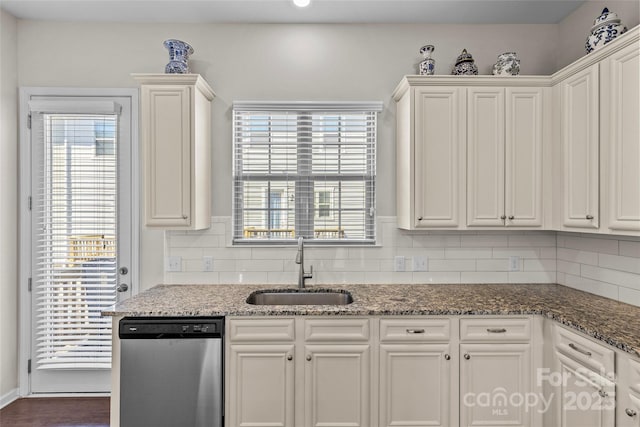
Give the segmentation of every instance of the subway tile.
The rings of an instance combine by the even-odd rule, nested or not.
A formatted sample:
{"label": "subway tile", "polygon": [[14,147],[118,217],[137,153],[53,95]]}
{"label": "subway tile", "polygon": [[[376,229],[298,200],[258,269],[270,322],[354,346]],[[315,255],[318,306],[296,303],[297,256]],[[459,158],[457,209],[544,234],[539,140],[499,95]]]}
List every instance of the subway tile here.
{"label": "subway tile", "polygon": [[544,247],[540,248],[540,255],[539,253],[540,258],[545,259],[556,259],[557,257],[557,251],[556,247]]}
{"label": "subway tile", "polygon": [[476,260],[458,259],[451,260],[433,259],[429,259],[428,264],[428,270],[433,272],[472,271],[476,271]]}
{"label": "subway tile", "polygon": [[594,280],[584,277],[577,276],[569,274],[565,274],[566,277],[564,285],[575,289],[580,290],[616,300],[618,299],[618,286],[596,280]]}
{"label": "subway tile", "polygon": [[614,238],[598,238],[576,237],[566,237],[564,247],[583,251],[612,254],[616,256],[619,252],[618,240]]}
{"label": "subway tile", "polygon": [[640,306],[640,291],[635,289],[631,289],[626,287],[619,287],[619,301],[625,303],[637,306]]}
{"label": "subway tile", "polygon": [[424,256],[430,259],[445,259],[445,248],[439,249],[433,248],[429,249],[425,248],[398,248],[396,252],[396,256],[414,257],[412,256]]}
{"label": "subway tile", "polygon": [[268,276],[266,272],[241,272],[238,271],[234,272],[219,272],[219,282],[225,284],[266,284],[268,280]]}
{"label": "subway tile", "polygon": [[167,256],[179,256],[185,259],[197,259],[203,256],[203,248],[189,248],[179,247],[177,248],[169,248]]}
{"label": "subway tile", "polygon": [[580,264],[575,262],[568,261],[558,260],[556,266],[557,272],[572,274],[578,276],[580,275]]}
{"label": "subway tile", "polygon": [[215,259],[243,260],[251,259],[251,248],[245,248],[236,247],[232,248],[221,248],[215,249],[211,248],[202,250],[202,256],[211,256]]}
{"label": "subway tile", "polygon": [[[376,260],[358,259],[359,260],[347,259],[337,259],[333,260],[320,260],[316,263],[313,264],[315,271],[342,271],[346,272],[351,271],[380,271],[380,262]],[[305,262],[305,268],[309,269],[307,262]]]}
{"label": "subway tile", "polygon": [[509,270],[509,261],[506,257],[502,259],[480,259],[476,261],[476,267],[477,271],[494,272],[505,272]]}
{"label": "subway tile", "polygon": [[169,238],[169,245],[173,248],[216,248],[220,246],[219,236],[207,233],[197,233],[199,234],[174,235]]}
{"label": "subway tile", "polygon": [[429,234],[425,235],[417,235],[413,237],[413,248],[438,248],[461,247],[461,236],[458,234],[447,235],[445,234]]}
{"label": "subway tile", "polygon": [[492,250],[489,248],[467,248],[463,249],[453,248],[446,248],[445,251],[445,259],[469,259],[488,258],[492,258]]}
{"label": "subway tile", "polygon": [[435,272],[430,271],[426,272],[413,272],[412,283],[417,284],[442,284],[459,283],[461,282],[460,278],[461,272]]}
{"label": "subway tile", "polygon": [[584,277],[599,281],[640,290],[640,276],[636,274],[587,265],[581,265],[581,276]]}
{"label": "subway tile", "polygon": [[563,272],[557,271],[556,274],[556,283],[563,285],[565,285],[566,281],[566,274]]}
{"label": "subway tile", "polygon": [[561,248],[557,248],[557,259],[560,260],[574,262],[582,264],[594,265],[594,266],[598,264],[598,254],[593,252],[581,251],[573,249]]}
{"label": "subway tile", "polygon": [[523,270],[526,272],[543,272],[541,271],[550,272],[556,272],[556,260],[544,259],[524,259],[524,265]]}
{"label": "subway tile", "polygon": [[411,283],[412,279],[412,272],[364,272],[364,283],[379,284],[383,284],[387,283],[394,284],[406,284]]}
{"label": "subway tile", "polygon": [[620,256],[604,254],[599,254],[599,266],[602,267],[617,270],[638,274],[638,280],[640,283],[640,258]]}
{"label": "subway tile", "polygon": [[214,284],[219,283],[219,274],[216,272],[165,272],[164,283],[167,284]]}
{"label": "subway tile", "polygon": [[283,264],[283,260],[254,260],[248,259],[246,260],[236,260],[236,271],[241,272],[246,272],[257,271],[261,272],[280,271],[284,271]]}
{"label": "subway tile", "polygon": [[392,247],[374,247],[368,248],[358,247],[356,248],[348,248],[348,254],[349,258],[354,259],[362,259],[366,258],[375,259],[390,259],[394,257],[396,252],[396,249]]}
{"label": "subway tile", "polygon": [[298,277],[295,273],[291,272],[267,272],[267,283],[272,284],[277,284],[290,285],[293,287],[297,286]]}
{"label": "subway tile", "polygon": [[508,283],[508,273],[504,272],[461,272],[461,283]]}
{"label": "subway tile", "polygon": [[509,283],[555,283],[556,279],[555,270],[553,271],[535,271],[513,272],[508,272],[508,279]]}
{"label": "subway tile", "polygon": [[640,241],[619,241],[619,255],[624,256],[640,258]]}
{"label": "subway tile", "polygon": [[[312,259],[325,259],[329,260],[336,259],[343,259],[349,257],[349,248],[345,247],[316,247],[307,245],[305,248],[305,258]],[[370,247],[372,248],[361,248],[367,250],[374,250],[378,248]],[[293,256],[295,257],[297,251],[297,247],[295,247]]]}
{"label": "subway tile", "polygon": [[[251,248],[251,258],[255,260],[270,259],[295,259],[297,252],[297,247],[267,247],[263,248]],[[305,257],[308,253],[307,247],[305,248]]]}
{"label": "subway tile", "polygon": [[232,271],[237,271],[236,260],[218,259],[214,258],[213,263],[213,270],[219,272],[223,271],[227,272]]}
{"label": "subway tile", "polygon": [[508,258],[511,256],[518,256],[522,258],[540,258],[540,250],[536,248],[509,248],[501,248],[493,250],[493,258]]}
{"label": "subway tile", "polygon": [[365,283],[365,272],[331,272],[327,271],[325,272],[319,271],[318,273],[314,272],[314,278],[311,283],[316,284],[324,284],[328,285],[335,284],[360,284]]}
{"label": "subway tile", "polygon": [[509,236],[508,243],[510,247],[556,247],[556,240],[555,235],[551,234],[539,234],[527,233],[523,235],[515,235]]}
{"label": "subway tile", "polygon": [[461,238],[461,247],[485,247],[483,248],[492,247],[508,247],[508,236],[504,235],[462,235]]}
{"label": "subway tile", "polygon": [[226,223],[224,222],[214,222],[212,218],[211,228],[210,226],[209,232],[212,234],[224,237],[226,232]]}

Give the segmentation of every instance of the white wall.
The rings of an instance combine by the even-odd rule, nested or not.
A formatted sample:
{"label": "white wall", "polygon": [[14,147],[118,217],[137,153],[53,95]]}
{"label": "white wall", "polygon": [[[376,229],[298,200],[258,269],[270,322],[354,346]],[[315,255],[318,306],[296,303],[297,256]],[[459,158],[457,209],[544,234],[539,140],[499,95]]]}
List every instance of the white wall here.
{"label": "white wall", "polygon": [[557,69],[560,69],[578,59],[586,54],[585,47],[585,43],[595,20],[601,13],[606,6],[611,12],[615,12],[621,20],[621,23],[630,29],[636,26],[640,23],[640,2],[636,0],[598,1],[589,0],[585,2],[558,25],[559,35],[557,46],[558,50],[557,61]]}
{"label": "white wall", "polygon": [[0,61],[0,401],[0,408],[14,397],[18,386],[17,369],[17,283],[18,261],[17,221],[18,203],[17,195],[18,181],[17,103],[17,19],[0,9],[0,50],[2,54]]}
{"label": "white wall", "polygon": [[[488,74],[498,54],[507,51],[516,51],[522,60],[522,74],[549,74],[555,70],[555,42],[557,38],[557,25],[311,25],[116,24],[19,21],[19,86],[62,86],[135,87],[130,72],[163,72],[169,55],[161,43],[168,38],[178,38],[189,42],[196,48],[191,60],[193,71],[202,74],[217,93],[212,112],[213,138],[213,216],[231,216],[231,103],[236,100],[382,100],[386,107],[379,119],[378,176],[378,215],[395,216],[395,107],[390,96],[403,75],[416,73],[416,64],[420,61],[419,48],[426,43],[435,44],[436,74],[449,74],[456,57],[464,47],[473,54],[482,73]],[[141,288],[147,288],[163,280],[162,264],[164,240],[161,232],[144,229],[141,238]]]}

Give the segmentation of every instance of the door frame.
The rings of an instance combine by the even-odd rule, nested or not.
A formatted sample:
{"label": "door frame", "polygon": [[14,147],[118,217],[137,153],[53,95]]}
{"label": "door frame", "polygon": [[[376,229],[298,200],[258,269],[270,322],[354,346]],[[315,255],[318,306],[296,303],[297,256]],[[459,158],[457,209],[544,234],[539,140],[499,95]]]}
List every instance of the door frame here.
{"label": "door frame", "polygon": [[[139,292],[139,257],[140,233],[140,164],[139,141],[139,92],[137,88],[82,88],[60,87],[20,87],[19,92],[19,239],[18,294],[18,396],[23,397],[31,394],[28,366],[31,350],[32,322],[31,300],[28,280],[31,275],[30,261],[32,252],[31,237],[31,215],[28,198],[31,194],[32,177],[31,162],[31,130],[28,126],[29,102],[31,96],[90,97],[128,97],[131,101],[131,217],[131,261],[129,282],[132,296]],[[55,394],[62,396],[69,393]],[[26,217],[30,220],[21,220]]]}

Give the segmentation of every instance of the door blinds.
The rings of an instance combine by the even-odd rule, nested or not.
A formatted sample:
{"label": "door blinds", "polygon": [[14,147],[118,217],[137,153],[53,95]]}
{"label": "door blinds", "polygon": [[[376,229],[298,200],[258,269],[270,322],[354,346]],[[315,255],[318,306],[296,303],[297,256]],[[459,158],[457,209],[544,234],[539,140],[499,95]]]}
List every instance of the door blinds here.
{"label": "door blinds", "polygon": [[35,132],[41,132],[40,143],[34,156],[37,161],[37,192],[33,198],[34,231],[33,236],[34,263],[33,296],[36,300],[35,332],[37,336],[35,352],[37,369],[75,368],[109,368],[111,364],[111,318],[101,316],[101,312],[116,302],[117,168],[117,103],[93,103],[84,107],[97,113],[68,113],[57,103],[34,102],[29,105],[32,111]]}
{"label": "door blinds", "polygon": [[381,110],[381,103],[275,103],[235,102],[234,107],[234,153],[233,176],[234,243],[249,243],[283,241],[291,241],[300,236],[319,242],[336,243],[373,243],[375,239],[375,213],[376,113]]}

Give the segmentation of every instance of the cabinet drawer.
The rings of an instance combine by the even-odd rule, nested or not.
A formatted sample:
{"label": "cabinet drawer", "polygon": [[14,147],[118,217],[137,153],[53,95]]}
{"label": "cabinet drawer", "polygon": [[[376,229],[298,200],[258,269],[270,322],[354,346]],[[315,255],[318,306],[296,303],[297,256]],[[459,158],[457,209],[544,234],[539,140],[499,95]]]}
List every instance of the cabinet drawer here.
{"label": "cabinet drawer", "polygon": [[305,341],[310,342],[345,341],[368,341],[370,337],[370,323],[368,319],[308,319],[304,321],[304,327]]}
{"label": "cabinet drawer", "polygon": [[530,340],[531,332],[530,319],[526,318],[493,318],[489,319],[460,319],[460,339],[463,341],[515,341],[519,340],[526,341]]}
{"label": "cabinet drawer", "polygon": [[403,318],[401,319],[382,319],[380,322],[380,340],[383,342],[406,342],[447,341],[450,339],[450,319],[441,319]]}
{"label": "cabinet drawer", "polygon": [[554,345],[558,351],[580,362],[600,375],[610,379],[614,378],[615,358],[615,351],[593,341],[565,328],[558,325],[554,325]]}
{"label": "cabinet drawer", "polygon": [[234,342],[263,341],[273,342],[274,341],[293,341],[295,337],[294,319],[288,318],[284,319],[272,318],[263,318],[259,319],[231,319],[229,323],[229,341]]}

